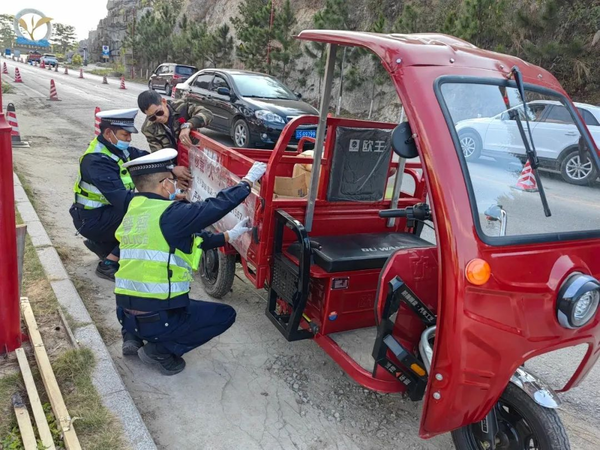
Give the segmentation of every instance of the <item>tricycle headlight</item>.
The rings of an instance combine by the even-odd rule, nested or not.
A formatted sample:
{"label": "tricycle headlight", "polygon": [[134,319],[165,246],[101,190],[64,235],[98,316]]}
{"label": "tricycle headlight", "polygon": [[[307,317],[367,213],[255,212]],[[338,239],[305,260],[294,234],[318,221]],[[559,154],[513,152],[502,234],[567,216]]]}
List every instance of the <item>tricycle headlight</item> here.
{"label": "tricycle headlight", "polygon": [[579,273],[574,274],[565,281],[559,292],[557,303],[557,318],[562,327],[573,329],[582,327],[591,321],[597,311],[600,301],[600,283],[594,278],[590,276]]}
{"label": "tricycle headlight", "polygon": [[264,110],[259,110],[255,112],[255,116],[260,120],[264,122],[277,123],[285,123],[282,117],[277,114],[270,112],[272,111]]}

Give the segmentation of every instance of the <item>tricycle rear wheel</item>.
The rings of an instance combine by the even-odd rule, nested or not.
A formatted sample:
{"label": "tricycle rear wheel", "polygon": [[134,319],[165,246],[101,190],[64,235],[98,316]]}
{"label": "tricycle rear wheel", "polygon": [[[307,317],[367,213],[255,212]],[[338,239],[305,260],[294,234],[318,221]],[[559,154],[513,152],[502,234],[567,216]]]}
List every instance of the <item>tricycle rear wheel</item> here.
{"label": "tricycle rear wheel", "polygon": [[[496,450],[570,450],[570,445],[566,431],[555,409],[545,408],[539,405],[528,395],[515,385],[509,383],[496,406],[496,413],[499,431],[496,437]],[[481,421],[459,429],[452,432],[452,437],[457,450],[486,450],[490,448],[488,442],[486,447],[479,438]]]}
{"label": "tricycle rear wheel", "polygon": [[236,255],[231,255],[225,254],[215,249],[210,249],[202,253],[199,270],[204,289],[207,294],[216,299],[220,299],[230,292],[234,281],[236,261]]}

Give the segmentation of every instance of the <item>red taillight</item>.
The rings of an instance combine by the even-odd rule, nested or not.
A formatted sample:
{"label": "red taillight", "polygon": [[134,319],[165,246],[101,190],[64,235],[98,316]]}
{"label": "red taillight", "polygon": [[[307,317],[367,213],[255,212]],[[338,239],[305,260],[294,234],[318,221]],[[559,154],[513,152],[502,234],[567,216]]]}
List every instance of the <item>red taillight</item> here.
{"label": "red taillight", "polygon": [[173,77],[173,79],[178,79],[182,78],[180,75],[176,74],[174,74]]}

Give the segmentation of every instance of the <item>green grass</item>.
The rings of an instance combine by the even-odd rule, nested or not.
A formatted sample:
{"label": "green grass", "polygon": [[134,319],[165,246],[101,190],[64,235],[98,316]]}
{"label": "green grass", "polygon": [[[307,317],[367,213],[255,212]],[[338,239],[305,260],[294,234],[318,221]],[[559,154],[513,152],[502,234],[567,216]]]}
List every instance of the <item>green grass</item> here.
{"label": "green grass", "polygon": [[[65,350],[50,361],[71,417],[76,418],[74,425],[82,447],[87,450],[123,450],[128,448],[124,441],[122,427],[103,405],[101,399],[92,382],[92,375],[95,365],[94,355],[88,348]],[[23,296],[28,296],[47,349],[50,341],[48,336],[60,322],[58,311],[58,303],[29,236],[27,235],[23,271]],[[27,396],[19,371],[0,376],[0,450],[24,450],[21,440],[12,404],[12,394],[19,393],[27,404]],[[30,357],[32,372],[58,449],[64,448],[56,422],[53,415],[36,366]],[[74,328],[85,325],[77,323],[66,313],[68,323]],[[16,215],[17,223],[23,223],[17,211]]]}
{"label": "green grass", "polygon": [[2,82],[1,87],[1,92],[4,94],[12,93],[14,90],[13,86],[5,82]]}

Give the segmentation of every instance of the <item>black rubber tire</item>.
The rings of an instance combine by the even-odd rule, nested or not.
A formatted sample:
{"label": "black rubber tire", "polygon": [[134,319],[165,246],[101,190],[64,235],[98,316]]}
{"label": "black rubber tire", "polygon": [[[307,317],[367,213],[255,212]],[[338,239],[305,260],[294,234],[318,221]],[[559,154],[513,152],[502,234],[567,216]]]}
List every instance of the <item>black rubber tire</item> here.
{"label": "black rubber tire", "polygon": [[170,97],[172,93],[172,89],[170,85],[167,82],[165,85],[165,92],[168,97]]}
{"label": "black rubber tire", "polygon": [[[203,251],[200,264],[200,270],[201,279],[205,292],[213,298],[218,299],[222,298],[231,291],[235,275],[236,265],[236,255],[227,255],[215,249]],[[212,279],[207,278],[204,273],[204,265],[211,252],[213,257],[217,257],[216,261],[218,265],[216,271],[216,277]]]}
{"label": "black rubber tire", "polygon": [[[244,119],[237,119],[234,123],[231,132],[231,137],[233,141],[235,147],[240,148],[250,148],[250,132],[249,127],[247,123]],[[243,126],[245,129],[245,133],[246,139],[244,144],[242,145],[236,142],[236,137],[235,133],[238,126]]]}
{"label": "black rubber tire", "polygon": [[[570,443],[565,429],[556,410],[545,408],[535,403],[533,399],[519,388],[510,382],[501,397],[501,401],[504,400],[518,411],[520,416],[525,418],[534,435],[538,440],[540,450],[570,450]],[[466,426],[452,432],[452,439],[457,450],[484,450],[475,440],[471,430],[471,426]],[[497,445],[496,449],[501,449]]]}
{"label": "black rubber tire", "polygon": [[598,173],[593,162],[590,161],[588,156],[587,161],[592,165],[591,170],[588,175],[583,178],[579,179],[572,178],[567,172],[567,168],[569,161],[576,157],[579,157],[579,149],[573,149],[575,150],[568,151],[562,160],[560,166],[560,172],[563,180],[571,184],[583,186],[587,186],[591,185],[595,182],[598,177]]}
{"label": "black rubber tire", "polygon": [[477,131],[470,129],[459,132],[459,140],[462,148],[463,144],[463,139],[468,138],[472,138],[474,145],[473,151],[469,155],[465,154],[465,150],[463,148],[463,154],[467,161],[474,161],[478,159],[481,155],[482,147],[482,141],[481,137]]}

